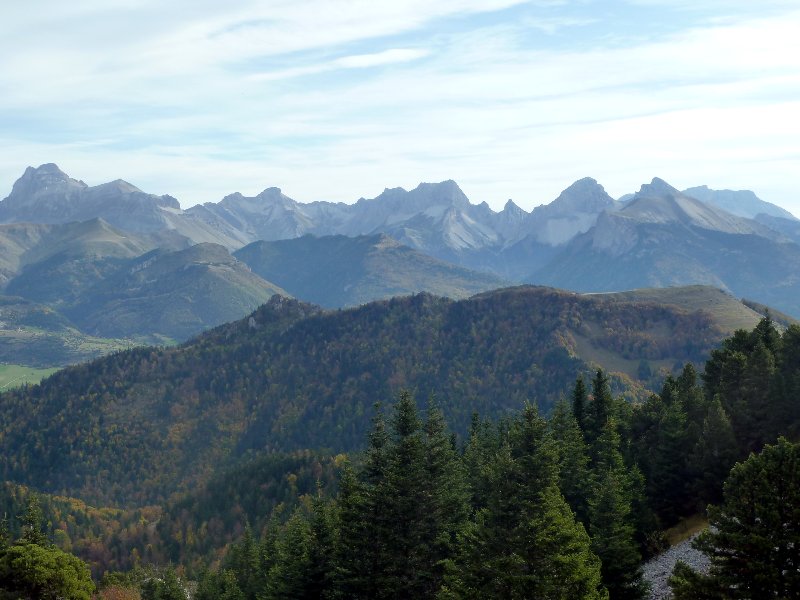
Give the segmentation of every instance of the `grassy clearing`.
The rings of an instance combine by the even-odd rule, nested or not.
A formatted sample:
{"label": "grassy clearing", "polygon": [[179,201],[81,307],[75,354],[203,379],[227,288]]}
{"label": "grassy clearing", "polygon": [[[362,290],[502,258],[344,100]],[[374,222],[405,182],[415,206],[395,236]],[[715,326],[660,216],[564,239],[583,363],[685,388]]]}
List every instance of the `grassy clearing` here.
{"label": "grassy clearing", "polygon": [[608,300],[615,300],[641,302],[655,302],[669,304],[691,311],[703,310],[713,315],[715,321],[725,332],[732,332],[737,329],[751,330],[760,320],[762,315],[757,312],[738,299],[723,291],[709,286],[695,285],[663,288],[652,288],[602,294],[595,294],[599,297]]}
{"label": "grassy clearing", "polygon": [[665,536],[670,546],[673,546],[685,540],[704,529],[708,526],[708,520],[704,515],[696,514],[684,519],[674,526],[665,531]]}
{"label": "grassy clearing", "polygon": [[39,369],[18,365],[0,364],[0,391],[6,390],[26,384],[34,384],[58,370],[57,368]]}

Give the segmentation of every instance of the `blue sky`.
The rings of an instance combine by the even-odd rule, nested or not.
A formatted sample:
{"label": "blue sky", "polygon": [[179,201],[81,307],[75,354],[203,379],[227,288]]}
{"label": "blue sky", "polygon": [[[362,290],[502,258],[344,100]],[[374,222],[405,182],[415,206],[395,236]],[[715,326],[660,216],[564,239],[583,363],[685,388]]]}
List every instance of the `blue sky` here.
{"label": "blue sky", "polygon": [[656,175],[681,188],[703,184],[720,189],[747,189],[800,215],[800,9],[796,1],[678,0],[583,1],[463,0],[312,0],[278,1],[36,0],[4,3],[0,13],[0,194],[4,197],[26,166],[52,162],[91,185],[122,177],[148,192],[173,194],[186,207],[237,191],[252,195],[273,184],[297,200],[350,201],[379,194],[385,187],[413,187],[421,181],[456,180],[474,203],[486,201],[498,210],[509,197],[526,209],[551,201],[575,179],[592,175],[615,197],[634,190]]}

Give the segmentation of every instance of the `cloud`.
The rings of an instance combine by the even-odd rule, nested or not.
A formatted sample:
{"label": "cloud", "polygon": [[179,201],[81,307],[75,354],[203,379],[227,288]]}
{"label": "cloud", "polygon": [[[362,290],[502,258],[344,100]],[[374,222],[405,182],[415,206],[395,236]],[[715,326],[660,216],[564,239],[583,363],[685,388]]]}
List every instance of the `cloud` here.
{"label": "cloud", "polygon": [[72,175],[96,183],[119,176],[153,192],[175,194],[184,205],[217,199],[234,190],[253,194],[274,183],[299,200],[328,199],[348,201],[379,193],[384,187],[455,178],[474,201],[486,200],[498,207],[510,196],[528,208],[550,200],[575,179],[590,174],[619,196],[658,174],[677,185],[707,184],[719,187],[750,187],[769,200],[788,205],[793,200],[797,162],[794,100],[800,96],[800,13],[771,2],[766,18],[754,18],[747,7],[720,9],[710,0],[698,4],[699,17],[671,23],[665,4],[649,0],[647,10],[665,11],[663,22],[643,23],[635,33],[605,17],[602,4],[464,0],[375,2],[323,0],[219,3],[206,0],[171,4],[171,11],[152,0],[128,0],[121,10],[104,2],[37,3],[37,10],[13,4],[0,24],[0,52],[13,58],[0,62],[0,182],[8,189],[27,164],[56,161]]}
{"label": "cloud", "polygon": [[287,79],[323,73],[340,69],[357,69],[375,67],[409,62],[423,58],[430,54],[429,50],[421,48],[393,48],[379,52],[341,57],[334,60],[288,69],[282,69],[253,74],[246,78],[251,81],[265,81]]}

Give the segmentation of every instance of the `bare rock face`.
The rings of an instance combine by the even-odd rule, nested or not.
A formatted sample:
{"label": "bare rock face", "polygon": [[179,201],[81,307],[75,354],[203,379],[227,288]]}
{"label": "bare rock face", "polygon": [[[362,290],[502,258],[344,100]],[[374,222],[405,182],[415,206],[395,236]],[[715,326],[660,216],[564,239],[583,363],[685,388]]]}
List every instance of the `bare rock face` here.
{"label": "bare rock face", "polygon": [[564,190],[553,203],[535,208],[529,219],[532,237],[540,243],[555,246],[567,243],[578,235],[587,231],[595,224],[602,213],[615,210],[617,204],[593,178],[584,178],[577,181]]}
{"label": "bare rock face", "polygon": [[180,210],[180,205],[176,199],[168,195],[160,196],[144,193],[135,186],[122,180],[118,180],[92,187],[69,177],[54,164],[48,163],[36,168],[28,167],[20,179],[14,184],[11,194],[0,203],[0,222],[9,223],[31,222],[35,223],[58,224],[101,218],[113,225],[130,231],[149,232],[167,228],[163,209]]}

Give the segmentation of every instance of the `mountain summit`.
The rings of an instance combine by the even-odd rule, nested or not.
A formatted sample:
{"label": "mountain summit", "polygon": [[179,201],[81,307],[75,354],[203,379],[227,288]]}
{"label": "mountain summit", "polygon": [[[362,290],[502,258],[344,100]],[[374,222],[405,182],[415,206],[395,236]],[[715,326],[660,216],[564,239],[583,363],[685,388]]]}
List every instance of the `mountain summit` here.
{"label": "mountain summit", "polygon": [[54,164],[48,163],[36,168],[28,167],[14,185],[11,194],[0,203],[0,222],[10,223],[23,222],[57,224],[101,218],[115,226],[129,231],[150,232],[168,228],[162,213],[164,209],[181,210],[177,199],[167,195],[159,196],[145,193],[135,186],[120,179],[90,188],[83,182],[70,178]]}

